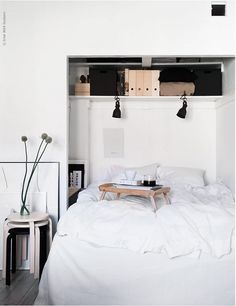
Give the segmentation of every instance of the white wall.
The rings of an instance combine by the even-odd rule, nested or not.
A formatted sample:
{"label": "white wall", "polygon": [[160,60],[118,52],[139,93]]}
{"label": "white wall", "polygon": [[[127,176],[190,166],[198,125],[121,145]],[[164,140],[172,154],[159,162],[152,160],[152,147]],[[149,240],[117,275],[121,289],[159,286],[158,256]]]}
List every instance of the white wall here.
{"label": "white wall", "polygon": [[0,99],[0,161],[23,160],[22,145],[18,140],[20,136],[24,134],[32,137],[32,148],[36,147],[38,135],[45,131],[52,135],[55,144],[49,147],[45,160],[61,161],[61,212],[65,211],[66,189],[67,129],[67,72],[66,59],[68,55],[154,55],[161,56],[174,55],[205,56],[232,55],[234,51],[234,1],[227,1],[227,17],[210,17],[210,1],[191,1],[97,1],[93,2],[89,1],[53,1],[49,2],[39,1],[7,1],[1,2],[1,19],[4,11],[6,15],[6,40],[4,45],[1,40],[1,59],[0,80],[1,84]]}
{"label": "white wall", "polygon": [[[167,99],[160,101],[140,100],[125,101],[125,98],[121,98],[122,114],[122,119],[111,118],[115,103],[112,98],[106,99],[101,98],[97,99],[91,99],[90,105],[86,99],[71,98],[71,101],[73,117],[71,119],[71,130],[75,141],[71,143],[71,152],[79,158],[90,160],[90,181],[94,181],[101,177],[101,171],[110,165],[139,166],[157,162],[163,165],[192,167],[206,170],[206,182],[213,182],[216,178],[216,127],[215,102],[208,102],[206,97],[205,102],[200,100],[188,99],[187,115],[185,119],[181,119],[176,116],[178,109],[182,107],[182,103],[178,98],[174,99]],[[123,129],[124,133],[124,156],[120,158],[104,157],[104,143],[110,139],[104,139],[104,129],[113,128]],[[83,117],[84,129],[77,129],[77,114]],[[82,141],[84,134],[90,136]]]}
{"label": "white wall", "polygon": [[223,83],[224,85],[223,90],[224,96],[222,100],[218,105],[216,113],[216,136],[217,134],[216,143],[216,154],[217,159],[216,162],[217,176],[224,181],[233,192],[235,192],[235,60],[229,59],[225,60],[224,67],[224,76]]}
{"label": "white wall", "polygon": [[235,100],[232,100],[231,102],[217,109],[217,147],[216,145],[217,151],[217,176],[235,193],[235,132]]}

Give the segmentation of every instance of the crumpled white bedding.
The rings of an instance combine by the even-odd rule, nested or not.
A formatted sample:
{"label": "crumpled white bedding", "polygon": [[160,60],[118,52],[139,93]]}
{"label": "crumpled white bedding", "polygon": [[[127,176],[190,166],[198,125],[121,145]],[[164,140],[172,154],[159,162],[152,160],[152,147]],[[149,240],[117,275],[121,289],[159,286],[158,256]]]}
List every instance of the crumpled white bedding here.
{"label": "crumpled white bedding", "polygon": [[[35,304],[78,305],[234,305],[234,251],[229,251],[233,247],[234,203],[231,193],[223,184],[218,183],[202,187],[193,187],[183,188],[165,183],[172,187],[170,196],[172,204],[167,207],[162,201],[158,201],[160,208],[154,215],[149,200],[136,197],[126,197],[118,201],[105,201],[98,203],[99,194],[97,186],[93,185],[79,195],[78,204],[73,205],[61,219],[58,225],[58,231],[54,238],[51,250],[40,281],[39,292]],[[114,199],[114,195],[108,193],[107,198]],[[200,255],[199,258],[191,258]]]}
{"label": "crumpled white bedding", "polygon": [[81,241],[75,237],[56,235],[45,267],[41,278],[38,296],[34,304],[55,305],[165,305],[203,305],[234,305],[234,252],[219,259],[204,254],[198,259],[181,256],[170,260],[165,254],[148,253],[142,254],[125,249],[100,247],[93,244]]}
{"label": "crumpled white bedding", "polygon": [[128,197],[118,200],[111,201],[107,200],[97,202],[99,194],[93,185],[89,191],[80,194],[79,201],[79,205],[73,205],[65,215],[60,220],[58,226],[58,235],[68,235],[72,237],[77,237],[79,240],[89,242],[101,246],[126,249],[137,252],[144,253],[148,252],[161,253],[165,253],[170,258],[186,255],[198,256],[202,253],[207,253],[214,257],[220,257],[230,253],[232,246],[232,238],[234,227],[234,203],[231,192],[221,183],[217,183],[202,187],[196,187],[180,188],[177,186],[172,186],[171,199],[171,205],[161,205],[157,212],[153,213],[150,203],[148,199],[140,198]]}

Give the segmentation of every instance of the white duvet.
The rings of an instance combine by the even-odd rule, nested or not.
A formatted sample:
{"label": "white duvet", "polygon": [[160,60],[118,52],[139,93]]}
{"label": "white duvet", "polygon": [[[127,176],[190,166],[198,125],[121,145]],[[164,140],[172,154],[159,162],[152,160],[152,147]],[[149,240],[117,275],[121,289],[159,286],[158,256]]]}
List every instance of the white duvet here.
{"label": "white duvet", "polygon": [[152,210],[151,205],[148,199],[133,197],[126,197],[119,200],[110,200],[97,201],[99,194],[96,187],[91,187],[90,190],[80,194],[79,203],[71,206],[67,213],[61,218],[58,224],[58,235],[61,236],[67,235],[72,237],[76,237],[80,240],[92,243],[98,246],[127,249],[135,252],[144,253],[148,252],[159,253],[166,253],[169,258],[186,255],[194,256],[198,256],[202,253],[207,253],[214,257],[220,257],[230,253],[232,246],[232,239],[234,228],[234,202],[230,191],[223,184],[217,183],[203,187],[178,188],[173,186],[170,196],[171,201],[171,205],[161,205],[155,214]]}

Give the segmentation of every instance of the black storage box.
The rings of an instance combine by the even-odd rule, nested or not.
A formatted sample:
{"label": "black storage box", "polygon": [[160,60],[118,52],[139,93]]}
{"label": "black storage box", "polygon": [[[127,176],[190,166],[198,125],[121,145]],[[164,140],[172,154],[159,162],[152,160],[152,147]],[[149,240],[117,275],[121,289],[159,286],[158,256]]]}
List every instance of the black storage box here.
{"label": "black storage box", "polygon": [[222,95],[222,76],[221,69],[215,69],[209,68],[211,69],[207,69],[203,68],[205,69],[194,69],[194,71],[197,77],[194,83],[195,83],[195,96],[213,96]]}
{"label": "black storage box", "polygon": [[90,68],[89,72],[90,80],[90,95],[105,96],[115,96],[116,94],[117,73],[118,72],[114,69],[100,68]]}

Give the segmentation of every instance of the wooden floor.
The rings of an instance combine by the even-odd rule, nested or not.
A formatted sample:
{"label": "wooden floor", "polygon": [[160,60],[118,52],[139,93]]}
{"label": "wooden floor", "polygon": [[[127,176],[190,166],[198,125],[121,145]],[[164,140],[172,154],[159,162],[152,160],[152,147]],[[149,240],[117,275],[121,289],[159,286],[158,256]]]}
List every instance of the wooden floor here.
{"label": "wooden floor", "polygon": [[37,295],[38,290],[38,286],[39,280],[35,280],[33,274],[30,274],[29,271],[21,270],[23,271],[18,271],[14,274],[12,274],[11,279],[11,283],[10,287],[5,285],[5,280],[3,280],[1,274],[1,270],[0,273],[0,305],[32,305]]}

